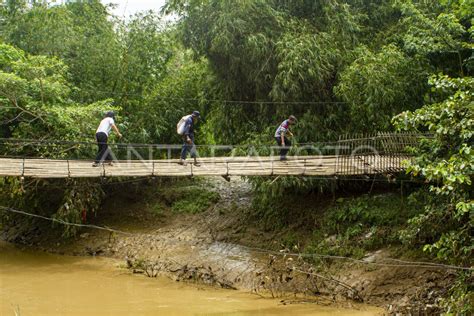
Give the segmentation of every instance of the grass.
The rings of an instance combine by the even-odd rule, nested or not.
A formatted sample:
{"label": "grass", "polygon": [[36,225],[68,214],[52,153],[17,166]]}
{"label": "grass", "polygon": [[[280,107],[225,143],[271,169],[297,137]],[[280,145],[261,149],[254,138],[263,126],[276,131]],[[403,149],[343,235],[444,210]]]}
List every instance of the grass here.
{"label": "grass", "polygon": [[162,212],[164,208],[169,208],[174,213],[183,213],[196,214],[204,211],[219,201],[220,197],[218,193],[205,188],[202,183],[183,183],[183,185],[175,185],[168,187],[162,187],[157,194],[161,202],[155,204],[152,209],[157,212]]}
{"label": "grass", "polygon": [[396,245],[401,246],[400,231],[405,227],[408,220],[419,212],[420,208],[416,203],[408,203],[396,194],[384,194],[371,197],[367,195],[354,198],[339,199],[335,204],[324,212],[320,222],[319,229],[313,231],[313,236],[305,251],[324,254],[362,258],[367,251],[373,251],[384,247]]}
{"label": "grass", "polygon": [[163,202],[162,201],[158,201],[156,202],[148,205],[148,208],[149,212],[155,215],[161,215],[165,212],[166,208]]}
{"label": "grass", "polygon": [[194,187],[189,187],[180,191],[184,194],[180,198],[172,203],[171,210],[175,213],[189,213],[194,214],[202,212],[206,210],[214,204],[218,202],[220,198],[219,194],[216,192],[206,190],[206,189]]}
{"label": "grass", "polygon": [[140,201],[144,202],[148,212],[154,215],[160,216],[170,212],[177,214],[196,214],[207,210],[220,200],[220,194],[211,189],[206,181],[199,179],[180,179],[171,181],[163,181],[144,188],[140,188],[141,197]]}

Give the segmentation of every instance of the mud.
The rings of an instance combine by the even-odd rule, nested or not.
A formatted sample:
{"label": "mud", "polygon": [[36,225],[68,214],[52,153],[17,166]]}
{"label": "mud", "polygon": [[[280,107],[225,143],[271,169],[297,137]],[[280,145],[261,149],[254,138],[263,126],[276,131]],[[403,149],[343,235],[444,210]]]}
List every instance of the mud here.
{"label": "mud", "polygon": [[243,291],[233,291],[173,282],[166,278],[158,277],[154,279],[131,275],[127,270],[121,267],[123,261],[101,257],[71,257],[18,249],[14,245],[0,242],[0,278],[1,282],[0,293],[0,315],[56,315],[60,316],[73,315],[281,315],[355,315],[366,316],[379,315],[381,310],[371,307],[359,306],[350,309],[302,304],[283,304],[277,299],[264,299]]}
{"label": "mud", "polygon": [[[10,240],[50,252],[76,255],[105,256],[124,260],[131,271],[151,277],[166,276],[174,280],[249,291],[259,296],[280,298],[283,303],[290,304],[295,301],[309,301],[319,304],[338,304],[348,308],[358,301],[382,307],[390,314],[439,314],[438,299],[444,294],[453,277],[451,273],[423,269],[403,268],[376,268],[366,265],[343,263],[313,266],[301,258],[288,256],[283,251],[278,255],[268,253],[260,248],[280,249],[274,235],[260,231],[248,221],[251,192],[249,185],[238,177],[229,183],[223,180],[209,180],[201,184],[219,192],[221,199],[217,204],[201,214],[152,214],[140,199],[128,199],[125,193],[108,200],[96,218],[88,219],[91,224],[109,227],[127,232],[127,234],[110,233],[98,230],[86,229],[73,240],[63,241],[57,236],[45,233],[43,227],[25,234],[11,230],[3,234]],[[390,251],[386,250],[367,256],[391,257]]]}

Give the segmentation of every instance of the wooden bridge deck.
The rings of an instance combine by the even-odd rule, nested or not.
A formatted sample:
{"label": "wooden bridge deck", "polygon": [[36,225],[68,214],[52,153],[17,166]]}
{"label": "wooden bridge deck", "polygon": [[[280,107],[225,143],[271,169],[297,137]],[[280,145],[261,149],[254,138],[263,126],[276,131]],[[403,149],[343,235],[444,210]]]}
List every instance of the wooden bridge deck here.
{"label": "wooden bridge deck", "polygon": [[236,157],[200,158],[201,166],[197,167],[190,163],[186,166],[179,165],[177,160],[170,160],[118,161],[112,166],[105,165],[97,167],[92,167],[92,161],[80,160],[63,160],[20,158],[0,158],[0,176],[13,176],[39,178],[61,178],[124,177],[171,176],[258,176],[287,175],[306,176],[369,175],[393,172],[399,172],[403,170],[403,161],[411,158],[405,155],[389,156],[367,155],[357,156],[311,156],[289,157],[287,161],[280,162],[277,157]]}

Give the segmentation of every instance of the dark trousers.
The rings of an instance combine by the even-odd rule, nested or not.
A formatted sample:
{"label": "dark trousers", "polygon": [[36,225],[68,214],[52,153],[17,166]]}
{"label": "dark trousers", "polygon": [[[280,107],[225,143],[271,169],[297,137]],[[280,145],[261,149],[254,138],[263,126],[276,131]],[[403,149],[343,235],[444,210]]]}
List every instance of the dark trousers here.
{"label": "dark trousers", "polygon": [[112,160],[112,159],[109,148],[107,144],[108,137],[106,133],[102,132],[98,132],[100,133],[96,133],[96,138],[98,146],[98,152],[95,161],[96,163],[100,163],[104,161],[104,160],[108,161]]}
{"label": "dark trousers", "polygon": [[183,136],[183,144],[181,154],[181,159],[184,160],[186,159],[188,151],[189,152],[190,152],[192,158],[196,158],[197,156],[195,143],[194,145],[194,135],[190,134],[189,137],[191,139],[192,143],[190,145],[187,141],[186,142],[187,138],[186,136]]}
{"label": "dark trousers", "polygon": [[290,149],[291,145],[291,141],[286,137],[284,137],[285,145],[286,146],[282,146],[281,137],[275,137],[277,144],[281,147],[280,152],[280,157],[286,157],[287,154]]}

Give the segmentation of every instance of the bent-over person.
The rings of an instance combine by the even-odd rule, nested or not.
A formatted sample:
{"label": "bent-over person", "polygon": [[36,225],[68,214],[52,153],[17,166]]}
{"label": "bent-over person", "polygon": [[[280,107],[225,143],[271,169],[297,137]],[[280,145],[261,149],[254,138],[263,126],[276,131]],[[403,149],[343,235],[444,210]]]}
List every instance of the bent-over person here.
{"label": "bent-over person", "polygon": [[105,116],[100,123],[96,131],[96,135],[95,135],[98,147],[98,152],[94,162],[92,166],[96,167],[105,161],[110,165],[112,165],[112,157],[107,143],[110,131],[113,129],[120,139],[122,136],[115,124],[115,113],[112,111],[110,111],[105,114]]}
{"label": "bent-over person", "polygon": [[183,139],[183,144],[179,164],[186,165],[186,158],[189,151],[191,156],[194,160],[194,166],[200,166],[197,160],[197,155],[196,148],[194,140],[194,126],[198,121],[200,117],[200,111],[193,111],[193,113],[186,119],[184,128]]}
{"label": "bent-over person", "polygon": [[291,131],[290,130],[290,126],[296,124],[297,120],[295,116],[291,115],[290,115],[288,119],[282,122],[277,129],[274,136],[279,147],[280,146],[281,147],[280,152],[280,160],[282,161],[287,160],[286,156],[291,146],[291,142],[289,138],[287,137],[292,137],[293,135]]}

